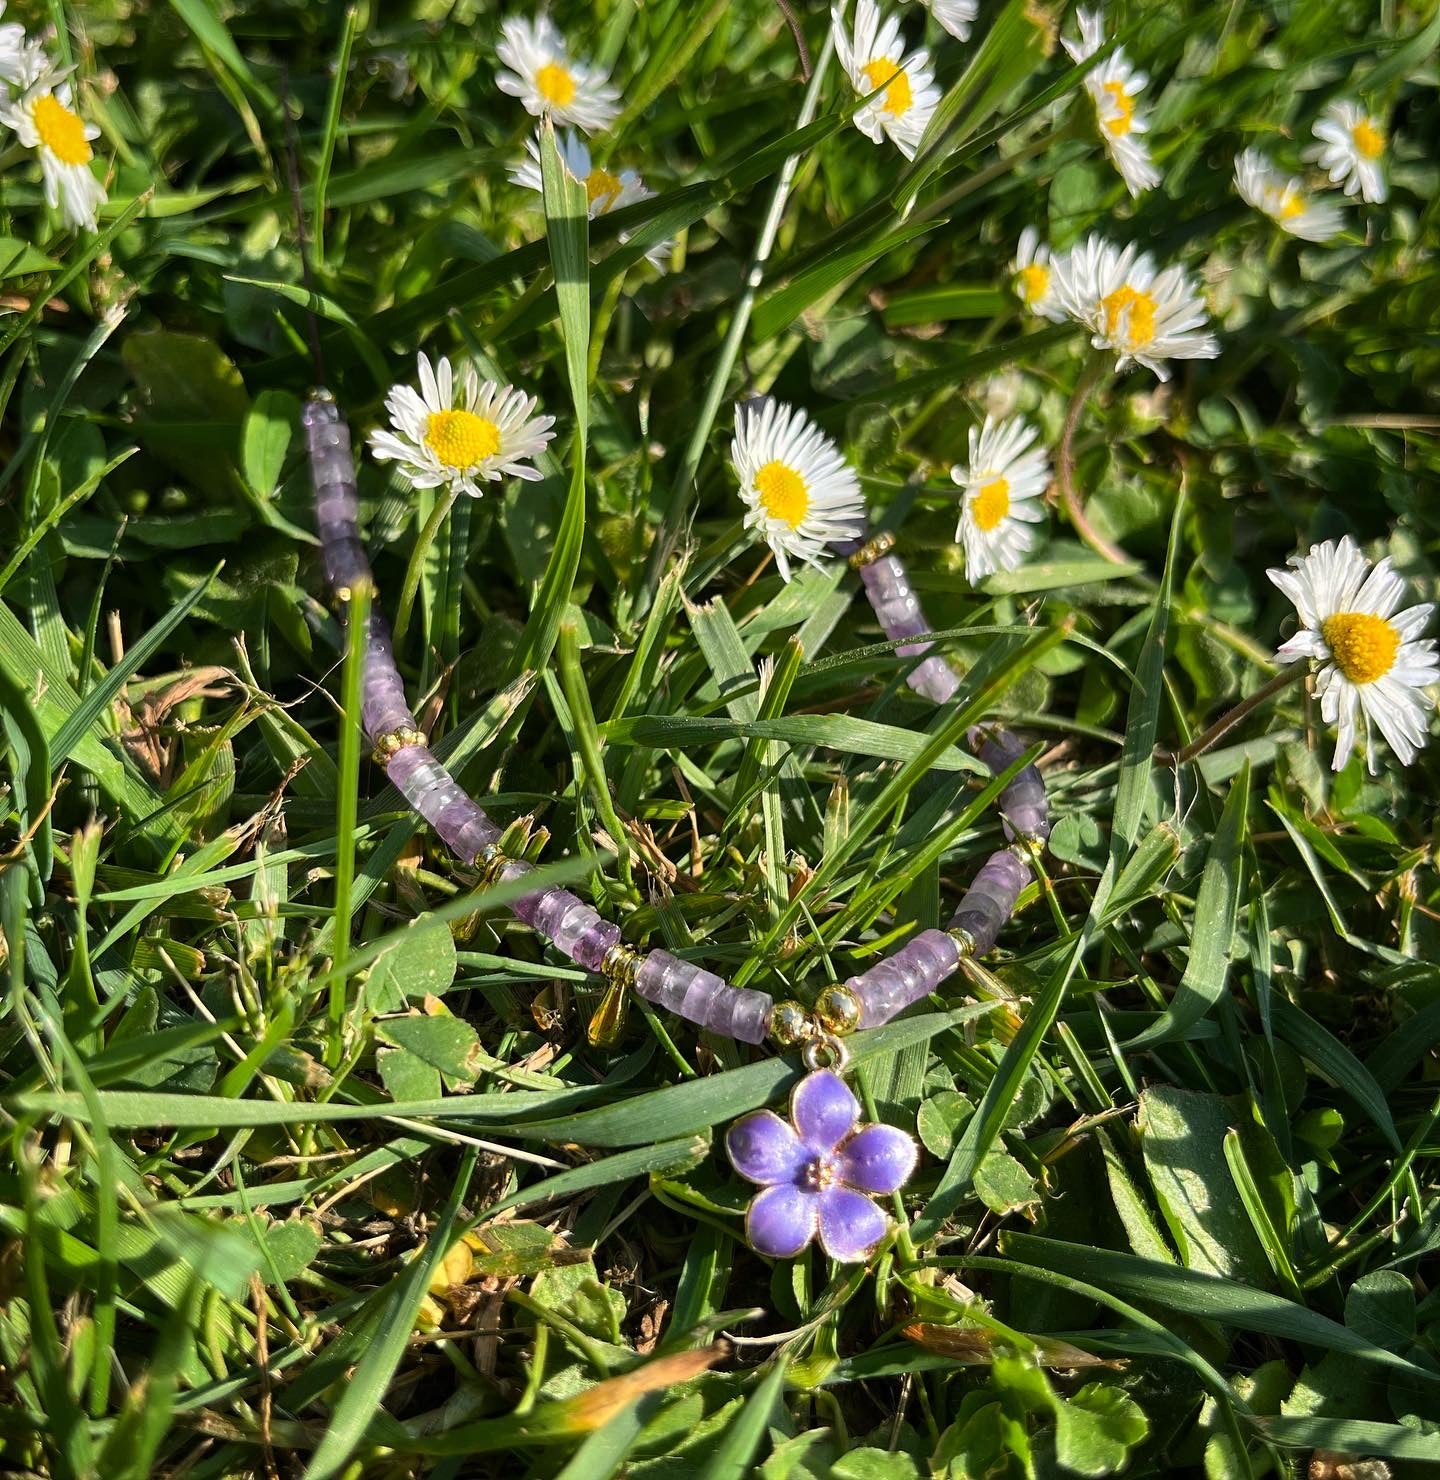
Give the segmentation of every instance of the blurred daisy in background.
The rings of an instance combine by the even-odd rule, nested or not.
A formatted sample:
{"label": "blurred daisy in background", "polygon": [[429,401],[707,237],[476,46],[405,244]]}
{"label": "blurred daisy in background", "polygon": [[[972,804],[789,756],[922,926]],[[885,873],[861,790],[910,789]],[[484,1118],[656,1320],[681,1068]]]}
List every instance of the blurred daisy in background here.
{"label": "blurred daisy in background", "polygon": [[965,491],[955,538],[964,547],[967,577],[973,585],[992,572],[1017,569],[1035,543],[1045,512],[1040,501],[1052,477],[1047,450],[1034,446],[1039,431],[1019,417],[997,423],[988,415],[982,428],[970,428],[968,464],[951,468],[951,479]]}
{"label": "blurred daisy in background", "polygon": [[1063,321],[1066,316],[1055,291],[1054,274],[1056,264],[1052,263],[1050,247],[1041,241],[1035,228],[1027,226],[1022,232],[1017,245],[1016,254],[1011,266],[1013,290],[1027,310],[1039,316],[1058,322]]}
{"label": "blurred daisy in background", "polygon": [[1340,206],[1332,201],[1308,197],[1299,179],[1287,176],[1274,168],[1263,153],[1255,149],[1247,149],[1236,158],[1234,178],[1237,191],[1246,202],[1272,219],[1287,233],[1311,242],[1323,242],[1337,235],[1344,228],[1344,216]]}
{"label": "blurred daisy in background", "polygon": [[479,498],[482,484],[508,476],[536,482],[544,475],[530,463],[553,438],[554,417],[533,415],[538,398],[488,379],[482,384],[472,364],[465,365],[457,386],[449,359],[441,355],[434,366],[422,351],[417,358],[420,392],[407,385],[393,386],[385,402],[393,430],[373,430],[367,442],[376,461],[399,463],[401,476],[414,488],[443,487]]}
{"label": "blurred daisy in background", "polygon": [[533,20],[514,16],[503,21],[496,55],[508,70],[498,71],[496,81],[500,90],[521,100],[528,111],[537,116],[550,115],[557,123],[570,124],[589,134],[609,127],[619,111],[619,92],[609,84],[607,72],[569,58],[564,38],[544,14]]}
{"label": "blurred daisy in background", "polygon": [[791,557],[818,565],[831,542],[860,539],[865,529],[865,509],[858,479],[833,442],[814,425],[804,412],[768,397],[759,397],[737,406],[731,460],[747,510],[743,524],[768,542],[783,580],[791,578]]}
{"label": "blurred daisy in background", "polygon": [[1182,267],[1172,266],[1158,272],[1150,256],[1131,245],[1121,249],[1093,234],[1051,265],[1058,296],[1067,314],[1091,330],[1093,347],[1111,349],[1117,354],[1117,371],[1136,363],[1146,366],[1162,381],[1170,378],[1166,360],[1214,358],[1219,354],[1219,343],[1207,330],[1208,314],[1200,295]]}
{"label": "blurred daisy in background", "polygon": [[1314,546],[1306,555],[1289,557],[1289,570],[1269,569],[1269,578],[1296,606],[1302,628],[1278,650],[1277,656],[1285,660],[1312,659],[1317,665],[1316,689],[1325,723],[1338,725],[1332,769],[1341,770],[1359,742],[1363,747],[1371,773],[1378,769],[1368,727],[1373,723],[1402,763],[1408,765],[1425,743],[1432,700],[1422,689],[1440,679],[1435,640],[1418,640],[1435,608],[1429,603],[1397,611],[1406,593],[1405,583],[1393,570],[1388,556],[1372,567],[1351,537]]}
{"label": "blurred daisy in background", "polygon": [[[59,209],[66,225],[94,232],[97,228],[97,210],[108,199],[105,187],[93,174],[91,141],[100,135],[99,127],[85,123],[74,108],[72,91],[64,70],[45,67],[19,94],[0,101],[0,121],[15,131],[19,144],[37,152],[48,206]],[[30,62],[21,64],[33,72],[34,49],[30,50]]]}
{"label": "blurred daisy in background", "polygon": [[863,96],[875,94],[854,116],[855,126],[877,144],[887,135],[908,159],[913,157],[941,96],[934,83],[927,52],[922,48],[907,55],[898,23],[893,17],[882,18],[873,0],[858,0],[853,35],[846,34],[843,3],[831,9],[836,53],[856,92]]}
{"label": "blurred daisy in background", "polygon": [[[10,86],[26,86],[31,79],[26,76],[30,48],[24,26],[18,22],[0,24],[0,81]],[[0,0],[0,17],[5,13],[6,5]]]}
{"label": "blurred daisy in background", "polygon": [[979,9],[979,0],[920,0],[949,34],[963,41],[968,39]]}
{"label": "blurred daisy in background", "polygon": [[[556,134],[557,149],[567,172],[586,189],[589,217],[592,221],[617,209],[651,197],[653,193],[634,170],[624,169],[614,172],[602,166],[595,166],[587,143],[572,131],[566,130]],[[512,183],[543,194],[543,183],[538,136],[526,141],[527,158],[511,170],[509,177]],[[646,259],[663,271],[669,258],[672,244],[663,242],[646,252]],[[629,238],[623,233],[619,239],[623,242]]]}
{"label": "blurred daisy in background", "polygon": [[[1133,68],[1122,47],[1116,47],[1104,61],[1087,73],[1085,83],[1093,101],[1102,142],[1132,197],[1159,184],[1161,177],[1152,160],[1143,136],[1148,130],[1148,119],[1136,100],[1148,83],[1148,75]],[[1080,9],[1076,12],[1081,34],[1077,40],[1062,38],[1062,43],[1074,62],[1085,61],[1105,43],[1103,11]]]}
{"label": "blurred daisy in background", "polygon": [[1335,100],[1326,107],[1313,129],[1314,136],[1319,142],[1307,151],[1306,158],[1319,163],[1333,183],[1342,184],[1347,196],[1359,195],[1368,203],[1382,203],[1387,199],[1388,188],[1382,163],[1388,145],[1383,121],[1369,114],[1353,100]]}

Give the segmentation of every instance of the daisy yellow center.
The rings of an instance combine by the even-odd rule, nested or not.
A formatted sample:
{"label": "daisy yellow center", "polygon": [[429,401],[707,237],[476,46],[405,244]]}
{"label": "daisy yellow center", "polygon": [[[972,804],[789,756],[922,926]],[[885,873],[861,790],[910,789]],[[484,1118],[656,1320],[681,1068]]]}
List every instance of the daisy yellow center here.
{"label": "daisy yellow center", "polygon": [[1394,665],[1401,642],[1400,633],[1390,621],[1373,613],[1347,612],[1333,615],[1321,622],[1321,634],[1342,674],[1351,682],[1358,685],[1369,684],[1385,676]]}
{"label": "daisy yellow center", "polygon": [[809,508],[809,494],[805,481],[798,472],[778,460],[772,460],[759,469],[754,480],[761,505],[770,516],[783,522],[793,529],[797,528],[805,518]]}
{"label": "daisy yellow center", "polygon": [[1119,81],[1111,81],[1102,85],[1110,100],[1114,116],[1104,119],[1104,126],[1113,136],[1122,137],[1131,132],[1134,109],[1134,101]]}
{"label": "daisy yellow center", "polygon": [[455,470],[463,470],[476,466],[499,451],[501,441],[499,428],[495,422],[466,410],[449,410],[430,413],[427,418],[424,441],[442,465]]}
{"label": "daisy yellow center", "polygon": [[1278,214],[1280,219],[1286,221],[1292,220],[1303,214],[1307,208],[1305,197],[1298,191],[1287,191],[1281,198]]}
{"label": "daisy yellow center", "polygon": [[1155,336],[1155,317],[1157,305],[1152,295],[1127,284],[1100,299],[1104,315],[1105,332],[1113,341],[1116,337],[1124,318],[1124,342],[1129,349],[1143,348],[1151,343]]}
{"label": "daisy yellow center", "polygon": [[576,83],[569,69],[560,62],[550,61],[541,66],[535,74],[535,87],[545,101],[554,107],[567,107],[573,102],[576,94]]}
{"label": "daisy yellow center", "polygon": [[1033,263],[1020,269],[1016,275],[1016,284],[1019,295],[1027,306],[1033,306],[1045,296],[1050,284],[1050,269],[1046,264]]}
{"label": "daisy yellow center", "polygon": [[982,485],[971,504],[971,514],[977,528],[984,533],[991,533],[1008,514],[1010,506],[1010,485],[1005,477],[998,477]]}
{"label": "daisy yellow center", "polygon": [[1357,151],[1364,159],[1373,160],[1382,155],[1385,145],[1384,134],[1367,119],[1361,119],[1351,130],[1352,138]]}
{"label": "daisy yellow center", "polygon": [[593,205],[596,201],[609,197],[618,196],[622,188],[621,182],[617,176],[603,168],[597,168],[591,171],[584,181],[588,202]]}
{"label": "daisy yellow center", "polygon": [[909,76],[902,67],[887,58],[878,58],[865,65],[862,70],[868,82],[870,91],[885,87],[882,110],[898,118],[908,112],[914,102]]}
{"label": "daisy yellow center", "polygon": [[44,94],[32,104],[31,115],[41,145],[65,165],[84,165],[92,159],[92,151],[85,134],[85,127],[81,118],[62,103],[52,94]]}

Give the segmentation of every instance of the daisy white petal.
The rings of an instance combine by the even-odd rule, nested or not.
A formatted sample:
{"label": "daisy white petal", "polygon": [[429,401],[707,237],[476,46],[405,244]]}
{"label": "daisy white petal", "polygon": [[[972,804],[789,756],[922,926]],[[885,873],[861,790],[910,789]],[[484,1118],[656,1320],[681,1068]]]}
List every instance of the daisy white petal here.
{"label": "daisy white petal", "polygon": [[511,387],[479,379],[472,366],[464,366],[458,387],[449,359],[442,356],[434,366],[423,352],[416,358],[420,393],[408,386],[394,386],[385,401],[392,428],[373,431],[367,442],[376,461],[399,463],[400,474],[412,487],[447,487],[479,498],[483,484],[508,476],[534,481],[543,476],[532,463],[553,437],[554,417],[534,415],[537,399]]}
{"label": "daisy white petal", "polygon": [[537,116],[550,115],[557,123],[568,124],[590,133],[606,129],[619,112],[619,93],[609,82],[606,71],[570,57],[564,38],[544,14],[534,19],[512,16],[503,21],[497,54],[505,69],[497,73],[496,82],[501,91],[519,98],[529,112]]}
{"label": "daisy white petal", "polygon": [[968,39],[979,9],[978,0],[921,0],[945,31],[962,41]]}
{"label": "daisy white petal", "polygon": [[1317,664],[1316,691],[1324,720],[1338,727],[1332,767],[1341,770],[1356,747],[1362,745],[1372,774],[1378,768],[1369,728],[1376,728],[1403,765],[1409,763],[1424,743],[1433,701],[1423,690],[1440,680],[1440,664],[1434,640],[1418,638],[1434,610],[1427,604],[1396,611],[1405,594],[1404,584],[1385,558],[1372,567],[1349,536],[1338,542],[1328,541],[1289,559],[1289,570],[1269,570],[1269,578],[1296,606],[1302,629],[1279,649],[1280,657],[1309,659]]}
{"label": "daisy white petal", "polygon": [[[588,205],[588,216],[591,221],[654,195],[634,169],[624,169],[615,172],[593,163],[591,153],[584,140],[568,130],[557,134],[557,147],[564,167],[571,176],[585,187]],[[509,177],[512,183],[539,193],[543,190],[538,136],[526,141],[527,158],[511,170]],[[666,240],[647,251],[646,259],[663,272],[669,257],[672,243]],[[621,233],[622,244],[629,239],[628,233]]]}
{"label": "daisy white petal", "polygon": [[1246,202],[1272,219],[1287,233],[1311,242],[1323,242],[1335,236],[1344,228],[1344,218],[1340,206],[1332,201],[1310,197],[1305,193],[1301,181],[1275,170],[1263,153],[1255,149],[1246,149],[1236,158],[1234,180],[1237,191]]}
{"label": "daisy white petal", "polygon": [[1218,342],[1207,330],[1208,314],[1196,288],[1182,268],[1173,265],[1158,272],[1151,257],[1132,246],[1121,249],[1093,234],[1051,265],[1057,297],[1066,314],[1091,330],[1093,346],[1115,351],[1119,371],[1136,362],[1147,367],[1162,381],[1170,378],[1166,362],[1176,359],[1215,358],[1219,352]]}
{"label": "daisy white petal", "polygon": [[1034,447],[1039,431],[1019,417],[997,423],[988,415],[982,428],[970,428],[968,463],[951,469],[952,480],[964,490],[956,538],[964,547],[967,577],[973,585],[995,571],[1017,569],[1035,543],[1039,532],[1033,527],[1045,519],[1042,498],[1051,477],[1050,462],[1044,447]]}
{"label": "daisy white petal", "polygon": [[746,508],[745,525],[769,544],[783,579],[790,580],[792,558],[819,565],[829,543],[859,539],[865,527],[865,510],[858,479],[833,442],[814,425],[805,413],[767,396],[737,406],[731,460]]}
{"label": "daisy white petal", "polygon": [[1035,228],[1027,226],[1022,231],[1011,267],[1012,285],[1015,294],[1030,312],[1056,322],[1063,321],[1066,315],[1055,290],[1054,269],[1049,246],[1041,241]]}
{"label": "daisy white petal", "polygon": [[843,3],[832,7],[832,23],[837,56],[857,95],[873,95],[854,115],[855,126],[877,144],[888,136],[908,159],[913,157],[940,99],[940,90],[935,86],[927,52],[922,49],[907,53],[897,20],[882,16],[873,0],[858,0],[853,31],[846,31]]}
{"label": "daisy white petal", "polygon": [[99,137],[99,127],[85,123],[74,109],[72,90],[63,69],[47,68],[28,83],[23,92],[0,102],[0,121],[14,130],[21,145],[36,152],[41,168],[46,202],[53,209],[59,209],[66,224],[78,229],[97,230],[97,210],[108,199],[105,187],[93,174],[91,141]]}
{"label": "daisy white petal", "polygon": [[1383,120],[1369,114],[1355,101],[1342,99],[1330,102],[1312,130],[1317,143],[1308,150],[1305,157],[1319,164],[1333,184],[1342,184],[1347,196],[1359,195],[1368,203],[1382,203],[1387,199],[1388,189],[1383,164],[1387,148],[1387,138]]}

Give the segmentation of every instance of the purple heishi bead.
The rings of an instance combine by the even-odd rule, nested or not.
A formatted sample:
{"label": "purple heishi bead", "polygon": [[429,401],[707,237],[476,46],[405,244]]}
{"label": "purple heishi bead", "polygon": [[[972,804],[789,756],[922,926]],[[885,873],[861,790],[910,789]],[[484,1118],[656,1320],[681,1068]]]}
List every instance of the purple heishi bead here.
{"label": "purple heishi bead", "polygon": [[974,938],[976,956],[985,954],[993,947],[1001,929],[1010,916],[1029,875],[1028,869],[1013,853],[1005,850],[993,854],[982,868],[963,897],[951,923],[951,928],[965,930]]}
{"label": "purple heishi bead", "polygon": [[728,1026],[723,1030],[727,1036],[739,1041],[754,1044],[761,1044],[768,1034],[773,1000],[770,994],[750,989],[737,988],[732,990],[734,999]]}
{"label": "purple heishi bead", "polygon": [[[1051,828],[1047,795],[1042,774],[1033,763],[1020,770],[1002,792],[999,802],[1003,830],[1010,841],[1021,836],[1044,842],[1048,838]],[[970,744],[977,749],[978,757],[996,774],[1000,774],[1026,751],[1025,744],[1007,731],[987,731],[978,727],[970,733]]]}
{"label": "purple heishi bead", "polygon": [[710,1026],[714,1009],[720,1005],[722,999],[731,989],[722,978],[691,963],[684,963],[688,969],[688,983],[682,1003],[678,1010],[680,1016],[693,1023],[702,1026]]}
{"label": "purple heishi bead", "polygon": [[598,912],[582,901],[577,900],[575,905],[568,909],[558,921],[552,936],[553,943],[559,951],[572,959],[575,943],[585,932],[601,922]]}
{"label": "purple heishi bead", "polygon": [[860,1028],[881,1026],[913,1003],[927,996],[955,971],[959,962],[959,948],[955,940],[943,931],[929,930],[920,933],[893,955],[845,984],[855,993],[862,1006]]}
{"label": "purple heishi bead", "polygon": [[658,1006],[678,1013],[689,978],[682,975],[683,962],[665,950],[656,950],[649,953],[637,971],[635,989],[639,994]]}
{"label": "purple heishi bead", "polygon": [[620,942],[622,932],[618,925],[601,919],[597,914],[594,922],[577,935],[568,953],[576,964],[589,971],[598,971],[610,949]]}
{"label": "purple heishi bead", "polygon": [[556,886],[543,891],[532,920],[534,928],[549,939],[554,940],[564,915],[582,902],[568,890]]}
{"label": "purple heishi bead", "polygon": [[938,656],[931,655],[924,658],[907,677],[907,682],[912,689],[940,705],[948,703],[959,687],[959,680],[954,671],[944,659]]}

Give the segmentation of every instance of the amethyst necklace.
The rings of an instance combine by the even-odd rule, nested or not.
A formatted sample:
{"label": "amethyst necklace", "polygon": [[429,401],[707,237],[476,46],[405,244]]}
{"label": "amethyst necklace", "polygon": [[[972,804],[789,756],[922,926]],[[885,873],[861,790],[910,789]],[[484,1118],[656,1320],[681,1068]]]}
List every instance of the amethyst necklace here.
{"label": "amethyst necklace", "polygon": [[[556,885],[521,895],[510,908],[573,963],[707,1030],[739,1041],[801,1050],[808,1071],[791,1094],[788,1120],[769,1109],[755,1110],[729,1127],[725,1145],[735,1171],[760,1188],[746,1211],[746,1237],[756,1252],[780,1259],[798,1254],[814,1239],[838,1262],[864,1262],[886,1236],[887,1219],[873,1198],[900,1190],[917,1165],[918,1149],[912,1137],[885,1123],[859,1125],[860,1105],[844,1079],[850,1033],[880,1026],[936,990],[968,958],[988,953],[1012,912],[1050,830],[1043,777],[1033,763],[1018,770],[998,798],[1007,846],[993,853],[980,869],[945,930],[925,929],[864,973],[822,988],[811,1007],[739,986],[662,949],[643,950],[624,943],[621,929],[571,892]],[[389,779],[462,864],[478,870],[484,883],[521,883],[533,867],[501,851],[502,831],[432,753],[406,699],[387,620],[373,603],[368,612],[362,680],[362,725]],[[329,392],[316,391],[305,404],[303,416],[314,489],[316,522],[328,584],[343,609],[357,590],[374,591],[373,575],[360,537],[356,477],[348,430]],[[940,706],[960,687],[955,673],[924,639],[931,630],[888,533],[834,547],[857,571],[881,627],[901,656],[918,658],[906,682]],[[976,726],[967,738],[981,761],[997,775],[1015,765],[1025,747],[1003,729]]]}

